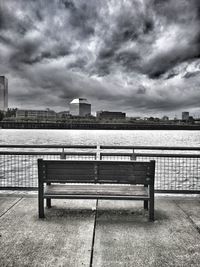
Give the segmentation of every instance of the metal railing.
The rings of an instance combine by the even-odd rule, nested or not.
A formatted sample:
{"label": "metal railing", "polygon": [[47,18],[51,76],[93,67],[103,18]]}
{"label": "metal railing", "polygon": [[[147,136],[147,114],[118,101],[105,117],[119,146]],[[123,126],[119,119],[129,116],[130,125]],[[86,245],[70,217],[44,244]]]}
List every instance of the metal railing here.
{"label": "metal railing", "polygon": [[154,159],[156,161],[155,184],[155,188],[157,192],[174,193],[200,193],[200,147],[178,147],[126,146],[100,146],[66,145],[68,146],[58,145],[0,145],[0,189],[37,189],[37,158],[52,159],[67,159],[90,160],[98,159],[103,160],[138,160],[136,161],[150,160]]}
{"label": "metal railing", "polygon": [[25,189],[30,190],[37,189],[38,185],[38,181],[37,158],[50,159],[71,159],[92,160],[96,159],[96,152],[97,146],[89,146],[75,145],[73,146],[69,145],[65,146],[59,145],[15,145],[0,145],[1,150],[0,153],[0,189]]}

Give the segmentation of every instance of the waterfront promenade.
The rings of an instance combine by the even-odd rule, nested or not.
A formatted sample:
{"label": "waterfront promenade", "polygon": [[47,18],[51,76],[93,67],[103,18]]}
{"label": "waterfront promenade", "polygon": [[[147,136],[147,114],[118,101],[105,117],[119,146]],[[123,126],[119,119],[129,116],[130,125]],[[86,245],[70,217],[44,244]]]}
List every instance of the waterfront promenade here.
{"label": "waterfront promenade", "polygon": [[155,222],[148,222],[148,213],[143,210],[143,203],[134,201],[109,201],[83,200],[53,200],[51,211],[46,210],[46,217],[43,221],[38,219],[37,193],[0,191],[0,266],[67,266],[72,267],[76,266],[111,267],[138,267],[147,266],[158,267],[179,266],[183,267],[195,266],[199,266],[200,258],[200,196],[178,196],[172,195],[168,196],[156,195],[155,204]]}

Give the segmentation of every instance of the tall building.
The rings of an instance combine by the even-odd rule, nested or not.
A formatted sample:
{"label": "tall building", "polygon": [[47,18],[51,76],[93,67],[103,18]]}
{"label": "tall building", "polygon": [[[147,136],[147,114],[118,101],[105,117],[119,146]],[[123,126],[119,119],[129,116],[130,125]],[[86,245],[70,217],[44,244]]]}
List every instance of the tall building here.
{"label": "tall building", "polygon": [[8,81],[6,77],[4,76],[0,76],[0,110],[5,111],[8,109]]}
{"label": "tall building", "polygon": [[70,114],[74,116],[84,116],[91,115],[91,104],[88,103],[87,99],[83,98],[79,98],[72,100],[70,103]]}
{"label": "tall building", "polygon": [[187,121],[189,120],[189,112],[182,112],[182,120]]}

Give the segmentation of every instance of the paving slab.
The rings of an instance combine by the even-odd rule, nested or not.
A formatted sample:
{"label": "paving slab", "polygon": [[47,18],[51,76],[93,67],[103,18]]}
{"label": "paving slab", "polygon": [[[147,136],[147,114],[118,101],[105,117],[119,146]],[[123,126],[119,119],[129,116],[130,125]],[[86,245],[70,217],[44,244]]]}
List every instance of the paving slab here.
{"label": "paving slab", "polygon": [[[52,203],[53,207],[51,209],[45,210],[46,218],[44,219],[38,219],[38,213],[37,198],[32,198],[24,198],[20,201],[0,218],[0,266],[17,266],[15,267],[32,266],[73,266],[89,266],[90,262],[92,243],[94,221],[95,200],[53,200]],[[9,198],[7,202],[11,202]]]}
{"label": "paving slab", "polygon": [[[179,207],[175,201],[168,199],[156,199],[155,204],[155,211],[156,222],[148,222],[148,213],[143,210],[143,203],[134,201],[99,201],[98,206],[99,207],[97,217],[96,224],[95,239],[93,251],[93,267],[133,267],[141,267],[145,266],[158,267],[178,267],[199,266],[200,260],[200,234],[185,214],[183,210]],[[185,209],[188,203],[185,202]],[[200,205],[197,201],[195,205]]]}
{"label": "paving slab", "polygon": [[20,201],[21,198],[19,197],[1,197],[0,195],[0,217],[5,213],[11,208],[19,201]]}
{"label": "paving slab", "polygon": [[200,233],[200,198],[193,198],[191,199],[180,199],[175,201],[179,207],[180,207],[193,223],[194,225]]}

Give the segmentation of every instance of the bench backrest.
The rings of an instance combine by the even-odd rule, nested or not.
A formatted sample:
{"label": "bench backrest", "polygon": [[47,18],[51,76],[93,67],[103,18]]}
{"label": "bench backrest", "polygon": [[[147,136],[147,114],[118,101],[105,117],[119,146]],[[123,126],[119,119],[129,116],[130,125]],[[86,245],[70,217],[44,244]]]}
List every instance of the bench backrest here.
{"label": "bench backrest", "polygon": [[47,183],[49,182],[60,183],[108,183],[131,184],[154,184],[155,161],[146,162],[128,161],[111,161],[91,160],[87,161],[83,160],[46,160],[38,159],[38,173],[39,181]]}
{"label": "bench backrest", "polygon": [[75,182],[84,183],[94,182],[95,180],[94,164],[93,161],[84,161],[62,160],[40,160],[39,158],[38,163],[38,167],[39,175],[42,180],[46,182],[63,182],[67,183],[67,182],[71,183]]}
{"label": "bench backrest", "polygon": [[98,182],[101,183],[113,183],[144,184],[149,184],[152,179],[154,179],[154,171],[155,167],[153,162],[147,162],[125,161],[111,161],[113,162],[107,161],[103,161],[99,163],[98,168]]}

